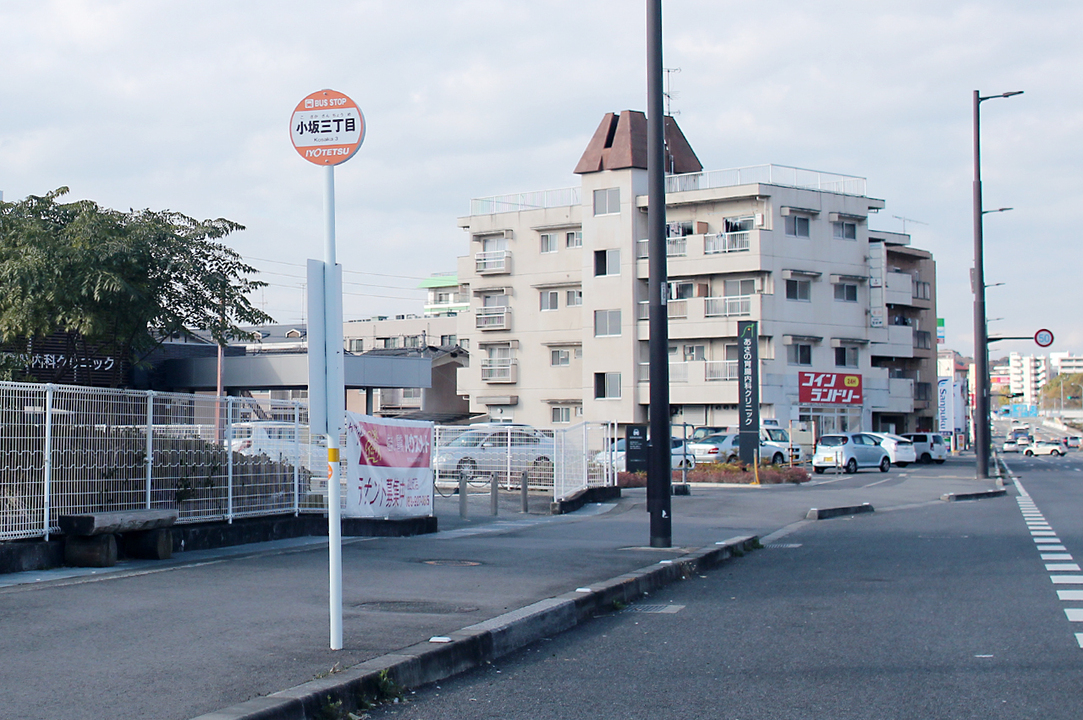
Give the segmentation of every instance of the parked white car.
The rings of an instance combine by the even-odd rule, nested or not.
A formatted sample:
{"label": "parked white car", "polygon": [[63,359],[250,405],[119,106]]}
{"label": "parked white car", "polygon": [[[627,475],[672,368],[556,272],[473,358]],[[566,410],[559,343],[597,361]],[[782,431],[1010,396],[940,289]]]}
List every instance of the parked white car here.
{"label": "parked white car", "polygon": [[887,451],[892,463],[898,467],[905,467],[911,463],[916,462],[917,458],[916,451],[913,443],[906,438],[892,433],[874,432],[864,433],[878,439],[881,446]]}
{"label": "parked white car", "polygon": [[539,482],[552,479],[555,454],[553,435],[523,424],[480,423],[463,428],[462,432],[438,449],[436,460],[437,475],[439,479],[471,479],[478,476],[493,477],[518,476],[525,471],[529,472],[531,481]]}
{"label": "parked white car", "polygon": [[[673,470],[692,469],[696,463],[696,458],[693,454],[690,446],[685,444],[680,438],[671,438],[671,466]],[[617,440],[611,451],[603,451],[594,456],[595,463],[603,464],[611,460],[615,471],[623,473],[626,469],[626,440],[622,438]]]}
{"label": "parked white car", "polygon": [[918,461],[924,464],[934,462],[938,464],[944,463],[948,455],[948,446],[940,435],[933,433],[905,433],[901,435],[913,442]]}
{"label": "parked white car", "polygon": [[[735,433],[723,435],[713,435],[691,444],[690,448],[697,461],[703,463],[726,463],[738,461],[740,455],[739,442],[739,435]],[[780,465],[789,463],[789,445],[772,441],[765,440],[761,433],[759,451],[761,460],[767,460],[772,464]],[[793,446],[794,458],[795,463],[800,460],[800,447]]]}
{"label": "parked white car", "polygon": [[888,453],[871,434],[861,433],[839,433],[822,436],[817,443],[812,462],[814,473],[821,474],[832,468],[839,468],[850,474],[855,473],[862,468],[877,468],[882,472],[889,472],[891,461]]}

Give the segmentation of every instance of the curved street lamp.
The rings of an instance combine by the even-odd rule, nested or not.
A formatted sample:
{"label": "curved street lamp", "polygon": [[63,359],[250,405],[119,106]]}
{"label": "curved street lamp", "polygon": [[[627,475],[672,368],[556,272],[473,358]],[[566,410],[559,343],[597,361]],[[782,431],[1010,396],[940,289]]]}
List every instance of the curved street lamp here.
{"label": "curved street lamp", "polygon": [[[986,320],[982,220],[985,213],[982,209],[982,198],[980,172],[980,103],[990,99],[1005,98],[1020,95],[1024,91],[1012,91],[983,97],[976,89],[973,93],[973,140],[974,162],[973,203],[974,242],[974,328],[975,380],[974,430],[976,457],[976,475],[978,479],[989,478],[989,460],[991,439],[990,426],[990,382],[988,368],[988,337]],[[1001,212],[1010,208],[1002,208],[991,212]]]}

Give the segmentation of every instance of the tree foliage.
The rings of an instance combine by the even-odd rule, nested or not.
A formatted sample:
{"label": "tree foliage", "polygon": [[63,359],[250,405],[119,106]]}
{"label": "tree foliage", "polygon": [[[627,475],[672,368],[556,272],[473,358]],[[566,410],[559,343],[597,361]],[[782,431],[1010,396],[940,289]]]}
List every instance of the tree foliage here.
{"label": "tree foliage", "polygon": [[[272,318],[251,304],[246,295],[267,284],[247,277],[257,271],[220,240],[243,226],[225,219],[199,221],[174,211],[132,210],[125,212],[102,207],[92,201],[58,202],[69,190],[63,187],[40,197],[32,196],[15,203],[0,203],[0,340],[8,344],[64,333],[70,337],[69,347],[77,349],[69,358],[105,353],[137,363],[168,337],[206,331],[219,345],[251,335],[239,327],[266,323]],[[119,383],[119,362],[113,384]]]}

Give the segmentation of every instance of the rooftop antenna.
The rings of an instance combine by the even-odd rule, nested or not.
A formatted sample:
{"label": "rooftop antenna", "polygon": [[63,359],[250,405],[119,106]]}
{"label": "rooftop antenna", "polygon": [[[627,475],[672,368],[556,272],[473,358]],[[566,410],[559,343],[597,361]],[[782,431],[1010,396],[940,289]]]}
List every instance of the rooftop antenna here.
{"label": "rooftop antenna", "polygon": [[927,225],[929,224],[915,219],[909,218],[903,216],[893,215],[893,218],[898,219],[903,223],[902,233],[905,234],[906,232],[906,222],[916,223],[922,225]]}
{"label": "rooftop antenna", "polygon": [[679,109],[675,114],[671,109],[671,105],[672,99],[676,96],[672,93],[670,85],[672,74],[681,72],[681,68],[677,67],[678,68],[663,68],[665,75],[665,91],[663,92],[666,108],[665,114],[668,116],[673,116],[680,113]]}

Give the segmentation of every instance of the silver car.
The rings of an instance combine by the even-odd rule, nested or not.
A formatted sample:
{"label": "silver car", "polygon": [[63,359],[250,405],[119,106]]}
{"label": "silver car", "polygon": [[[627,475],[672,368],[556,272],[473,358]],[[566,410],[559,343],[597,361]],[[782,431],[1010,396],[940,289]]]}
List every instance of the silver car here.
{"label": "silver car", "polygon": [[887,472],[892,464],[888,453],[879,443],[873,435],[866,433],[839,433],[822,436],[817,443],[812,462],[814,473],[821,474],[830,468],[841,469],[850,474],[855,473],[862,468],[877,468],[882,472]]}
{"label": "silver car", "polygon": [[438,447],[436,455],[437,478],[446,480],[471,479],[475,477],[518,478],[525,470],[531,482],[552,481],[556,446],[552,436],[529,426],[516,424],[480,424],[466,427],[455,437]]}

